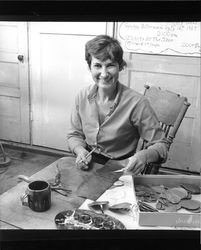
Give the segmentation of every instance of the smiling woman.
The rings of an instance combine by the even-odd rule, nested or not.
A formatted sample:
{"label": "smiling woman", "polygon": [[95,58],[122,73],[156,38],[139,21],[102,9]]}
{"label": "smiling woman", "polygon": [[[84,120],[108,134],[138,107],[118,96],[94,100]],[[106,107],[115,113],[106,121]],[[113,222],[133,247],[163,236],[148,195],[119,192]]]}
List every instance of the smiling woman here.
{"label": "smiling woman", "polygon": [[[85,57],[95,85],[90,85],[81,90],[76,98],[70,121],[71,125],[67,137],[69,146],[72,152],[77,156],[76,161],[81,168],[87,170],[92,165],[88,164],[98,158],[104,159],[104,163],[110,159],[122,160],[130,157],[130,160],[124,172],[138,174],[142,172],[147,162],[164,162],[167,158],[167,153],[169,145],[161,128],[157,118],[147,99],[142,95],[119,82],[119,73],[127,63],[123,59],[123,51],[118,40],[106,35],[99,35],[86,43],[85,48]],[[148,141],[150,146],[146,149],[136,153],[137,145],[140,137]],[[93,150],[95,151],[87,158],[88,151]]]}
{"label": "smiling woman", "polygon": [[99,90],[97,96],[96,101],[99,117],[100,124],[102,124],[107,114],[108,114],[113,103],[117,93],[116,90],[116,85],[118,80],[119,72],[119,66],[117,62],[113,62],[109,59],[104,62],[102,62],[94,57],[92,57],[91,70],[92,78],[99,88]]}
{"label": "smiling woman", "polygon": [[116,88],[116,84],[118,79],[119,73],[119,66],[117,62],[113,62],[109,59],[103,62],[101,60],[97,59],[94,57],[92,57],[91,67],[90,68],[93,80],[98,85],[100,89],[102,88],[106,90],[111,89],[109,90],[113,93]]}
{"label": "smiling woman", "polygon": [[117,87],[116,87],[119,76],[119,73],[127,63],[123,59],[123,51],[118,41],[106,35],[101,35],[103,36],[98,36],[86,44],[85,57],[89,67],[93,79],[95,83],[99,88],[97,95],[96,101],[99,118],[100,124],[102,124],[106,116],[109,112],[110,108],[113,104],[117,93]]}

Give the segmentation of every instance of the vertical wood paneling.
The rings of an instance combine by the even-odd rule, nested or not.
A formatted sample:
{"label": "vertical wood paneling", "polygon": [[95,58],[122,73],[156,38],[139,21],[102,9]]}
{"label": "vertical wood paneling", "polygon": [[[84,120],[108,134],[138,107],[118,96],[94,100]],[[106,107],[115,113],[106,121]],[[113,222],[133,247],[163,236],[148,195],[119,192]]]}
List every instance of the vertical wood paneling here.
{"label": "vertical wood paneling", "polygon": [[6,96],[1,96],[0,94],[0,138],[2,139],[16,141],[18,142],[21,141],[21,136],[19,132],[20,130],[21,125],[20,123],[20,119],[19,119],[21,115],[20,113],[20,109],[19,98]]}
{"label": "vertical wood paneling", "polygon": [[9,62],[2,62],[4,61],[0,62],[0,86],[4,86],[8,88],[19,88],[19,73],[18,64],[16,63],[11,63],[13,62],[7,63]]}
{"label": "vertical wood paneling", "polygon": [[92,83],[92,79],[85,59],[85,43],[96,35],[101,34],[110,33],[112,30],[111,25],[107,30],[105,21],[100,23],[29,23],[30,61],[30,72],[31,92],[33,119],[32,126],[32,139],[33,144],[47,147],[65,150],[67,149],[66,135],[69,127],[70,116],[75,99],[75,96],[81,88]]}
{"label": "vertical wood paneling", "polygon": [[[18,23],[20,22],[0,22],[0,125],[0,139],[8,140],[13,141],[25,143],[30,143],[29,110],[29,93],[28,70],[27,35],[27,22]],[[24,62],[18,62],[18,55],[24,55]]]}
{"label": "vertical wood paneling", "polygon": [[16,28],[16,23],[10,23],[10,26],[9,24],[5,22],[1,22],[0,25],[0,50],[9,52],[10,53],[16,53],[18,50],[18,31]]}

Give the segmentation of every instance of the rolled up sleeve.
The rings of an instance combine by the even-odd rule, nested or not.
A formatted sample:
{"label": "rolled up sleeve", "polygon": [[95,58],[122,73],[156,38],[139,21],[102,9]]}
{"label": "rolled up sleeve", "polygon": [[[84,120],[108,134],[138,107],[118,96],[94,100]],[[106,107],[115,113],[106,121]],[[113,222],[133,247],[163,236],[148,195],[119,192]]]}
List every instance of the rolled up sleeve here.
{"label": "rolled up sleeve", "polygon": [[157,162],[159,163],[163,163],[166,162],[168,155],[169,147],[170,147],[169,143],[166,138],[164,138],[160,140],[155,142],[149,143],[148,144],[146,147],[147,149],[151,149],[156,151],[157,152],[159,157],[158,158]]}
{"label": "rolled up sleeve", "polygon": [[142,98],[137,108],[137,120],[135,117],[135,123],[137,123],[139,130],[140,137],[146,142],[146,149],[151,149],[157,152],[158,154],[158,158],[157,162],[159,163],[163,163],[167,160],[169,147],[170,147],[169,141],[165,138],[165,134],[161,127],[156,115],[154,111],[146,98]]}

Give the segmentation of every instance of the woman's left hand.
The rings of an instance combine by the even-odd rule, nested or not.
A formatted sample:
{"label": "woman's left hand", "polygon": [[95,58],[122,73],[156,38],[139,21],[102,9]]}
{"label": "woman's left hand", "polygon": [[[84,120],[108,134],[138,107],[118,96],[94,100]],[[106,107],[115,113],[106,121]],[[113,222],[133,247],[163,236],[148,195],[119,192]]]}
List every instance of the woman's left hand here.
{"label": "woman's left hand", "polygon": [[146,152],[145,153],[142,149],[142,151],[140,151],[136,153],[135,154],[135,155],[129,158],[129,161],[126,167],[125,168],[125,174],[132,174],[137,175],[141,173],[144,169],[147,161]]}

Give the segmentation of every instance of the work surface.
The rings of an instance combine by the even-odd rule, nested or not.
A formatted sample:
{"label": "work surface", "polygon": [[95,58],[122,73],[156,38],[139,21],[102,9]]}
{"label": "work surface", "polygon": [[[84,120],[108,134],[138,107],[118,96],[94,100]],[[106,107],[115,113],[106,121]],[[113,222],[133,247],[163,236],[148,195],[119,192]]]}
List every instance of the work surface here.
{"label": "work surface", "polygon": [[57,173],[57,165],[61,173],[61,181],[64,187],[72,190],[72,194],[66,197],[53,191],[51,193],[51,208],[45,212],[35,212],[26,206],[22,206],[20,198],[25,192],[28,185],[27,183],[23,181],[17,184],[17,185],[1,195],[0,197],[1,211],[0,215],[1,229],[19,228],[26,229],[56,229],[54,221],[55,216],[60,212],[64,210],[79,208],[83,203],[87,199],[95,200],[119,178],[120,174],[118,173],[114,173],[111,171],[121,167],[118,162],[112,161],[109,164],[110,167],[108,171],[108,164],[104,165],[104,166],[94,162],[90,171],[83,171],[78,169],[75,165],[75,157],[63,157],[30,177],[30,180],[38,180],[40,179],[49,181],[54,180]]}
{"label": "work surface", "polygon": [[[126,163],[123,161],[110,161],[104,165],[94,163],[90,171],[83,171],[78,169],[75,165],[75,157],[63,157],[32,176],[30,179],[35,180],[41,179],[49,181],[53,180],[57,174],[57,166],[61,172],[61,181],[65,188],[72,190],[72,194],[66,197],[53,191],[51,192],[52,201],[51,208],[45,212],[34,212],[29,208],[21,204],[20,196],[24,194],[28,184],[23,181],[19,183],[13,188],[4,193],[0,197],[1,210],[0,217],[0,228],[3,229],[57,229],[54,220],[55,216],[60,212],[69,209],[75,209],[77,208],[88,209],[88,203],[97,200],[105,200],[109,201],[111,205],[123,202],[128,202],[134,205],[135,209],[136,201],[133,186],[133,181],[132,176],[128,175],[122,176],[118,173],[114,173],[113,171],[122,167]],[[137,212],[134,210],[126,215],[120,215],[110,211],[106,211],[106,214],[113,216],[123,222],[127,229],[167,229],[174,229],[176,228],[148,227],[140,227],[138,224],[138,219]],[[124,186],[114,188],[110,188],[117,179],[122,179]]]}

